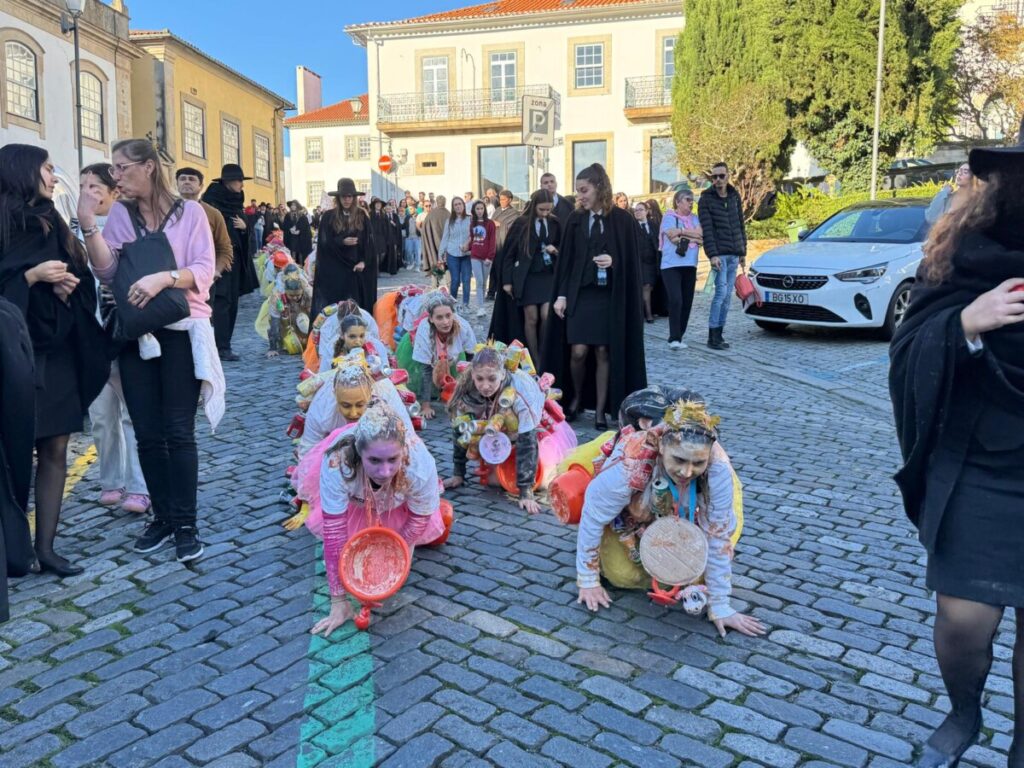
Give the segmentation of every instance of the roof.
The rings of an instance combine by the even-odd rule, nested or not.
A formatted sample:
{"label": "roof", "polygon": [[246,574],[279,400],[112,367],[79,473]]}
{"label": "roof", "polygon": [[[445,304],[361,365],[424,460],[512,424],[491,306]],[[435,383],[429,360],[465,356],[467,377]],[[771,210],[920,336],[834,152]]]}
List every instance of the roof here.
{"label": "roof", "polygon": [[[368,94],[364,93],[356,97],[352,97],[321,108],[288,118],[283,122],[286,127],[297,127],[346,124],[369,124]],[[351,102],[352,98],[358,98],[363,106],[358,113],[354,112]]]}
{"label": "roof", "polygon": [[923,197],[901,197],[899,198],[879,198],[873,201],[869,200],[857,202],[848,206],[846,210],[853,209],[897,208],[925,207],[931,203],[931,198]]}
{"label": "roof", "polygon": [[168,28],[160,30],[130,30],[128,39],[138,44],[144,44],[148,42],[157,42],[169,39],[194,52],[248,84],[268,95],[286,109],[295,109],[295,105],[287,99],[272,91],[215,58],[206,53],[194,45],[172,33]]}
{"label": "roof", "polygon": [[378,29],[384,29],[409,25],[454,22],[503,17],[509,17],[574,10],[578,11],[597,10],[608,8],[653,5],[665,6],[665,0],[491,0],[491,1],[454,10],[387,22],[375,22],[348,27],[347,31]]}

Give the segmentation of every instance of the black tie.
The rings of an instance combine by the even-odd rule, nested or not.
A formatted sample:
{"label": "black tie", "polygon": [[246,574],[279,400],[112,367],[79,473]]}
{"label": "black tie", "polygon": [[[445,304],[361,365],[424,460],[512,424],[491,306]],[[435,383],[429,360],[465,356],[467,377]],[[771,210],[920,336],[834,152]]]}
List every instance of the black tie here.
{"label": "black tie", "polygon": [[601,226],[602,214],[594,214],[590,230],[590,239],[600,236],[601,232]]}
{"label": "black tie", "polygon": [[542,219],[540,222],[540,232],[539,237],[542,244],[546,244],[548,237],[548,232],[545,220],[544,222]]}

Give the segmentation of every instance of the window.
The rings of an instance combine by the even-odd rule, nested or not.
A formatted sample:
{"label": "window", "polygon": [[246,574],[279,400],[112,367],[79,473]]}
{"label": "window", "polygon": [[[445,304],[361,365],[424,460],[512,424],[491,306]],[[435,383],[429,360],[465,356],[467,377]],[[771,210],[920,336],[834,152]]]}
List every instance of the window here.
{"label": "window", "polygon": [[320,205],[325,189],[325,183],[322,181],[315,181],[313,182],[307,182],[306,189],[306,208],[312,209]]}
{"label": "window", "polygon": [[83,138],[102,143],[104,139],[103,96],[101,81],[93,74],[82,71],[79,82],[79,98],[81,106],[81,130]]}
{"label": "window", "polygon": [[515,101],[517,84],[516,80],[517,60],[517,55],[515,51],[490,53],[490,76],[491,102],[508,102]]}
{"label": "window", "polygon": [[254,174],[255,178],[267,181],[271,179],[270,139],[266,136],[261,134],[254,135]]}
{"label": "window", "polygon": [[445,162],[444,153],[424,153],[415,155],[415,175],[439,175],[445,173]]}
{"label": "window", "polygon": [[679,178],[676,149],[672,137],[668,136],[652,136],[650,140],[649,150],[650,154],[650,166],[648,184],[649,192],[654,193],[668,191],[672,183]]}
{"label": "window", "polygon": [[358,191],[364,193],[365,195],[369,195],[371,191],[371,180],[355,180],[355,185]]}
{"label": "window", "polygon": [[514,198],[521,201],[529,198],[529,156],[530,148],[522,145],[479,147],[478,152],[478,161],[479,175],[477,188],[481,190],[492,188],[499,190],[508,189],[513,192]]}
{"label": "window", "polygon": [[350,136],[345,138],[345,159],[350,161],[363,160],[370,160],[372,148],[370,137],[366,136]]}
{"label": "window", "polygon": [[812,231],[807,240],[818,241],[876,243],[902,243],[919,242],[924,239],[927,229],[924,205],[912,206],[873,208],[849,208],[834,215]]}
{"label": "window", "polygon": [[307,162],[323,162],[323,139],[319,137],[305,138],[305,158]]}
{"label": "window", "polygon": [[598,140],[576,141],[572,143],[572,157],[573,163],[572,176],[574,180],[581,170],[594,163],[599,163],[607,168],[607,140]]}
{"label": "window", "polygon": [[576,44],[575,49],[575,88],[599,88],[604,86],[604,43],[589,43],[587,44]]}
{"label": "window", "polygon": [[662,39],[662,68],[664,87],[666,91],[670,91],[675,71],[675,56],[674,51],[676,40],[676,36],[669,36]]}
{"label": "window", "polygon": [[427,56],[422,59],[422,82],[424,106],[428,108],[446,109],[448,104],[448,71],[449,65],[447,56]]}
{"label": "window", "polygon": [[240,139],[240,126],[235,122],[228,120],[222,120],[222,161],[224,164],[228,163],[241,164]]}
{"label": "window", "polygon": [[371,142],[370,137],[359,137],[358,144],[358,159],[370,159],[371,155]]}
{"label": "window", "polygon": [[196,157],[206,158],[205,127],[205,114],[203,109],[185,100],[183,104],[184,148],[185,152]]}
{"label": "window", "polygon": [[28,47],[17,42],[6,42],[5,47],[6,69],[6,112],[36,122],[40,122],[37,65],[36,56]]}

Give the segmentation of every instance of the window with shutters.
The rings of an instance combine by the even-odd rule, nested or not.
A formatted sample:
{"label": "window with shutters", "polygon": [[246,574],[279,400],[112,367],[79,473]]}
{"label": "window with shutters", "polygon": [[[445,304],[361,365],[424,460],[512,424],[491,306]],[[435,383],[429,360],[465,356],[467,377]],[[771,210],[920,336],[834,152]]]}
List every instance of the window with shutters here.
{"label": "window with shutters", "polygon": [[306,208],[312,209],[320,205],[325,189],[325,183],[322,181],[307,182],[306,189]]}
{"label": "window with shutters", "polygon": [[80,79],[81,130],[83,138],[103,143],[104,139],[103,91],[101,81],[93,74],[86,72],[81,72]]}
{"label": "window with shutters", "polygon": [[241,165],[240,138],[240,126],[235,122],[224,119],[222,122],[222,161],[224,164],[231,163]]}
{"label": "window with shutters", "polygon": [[254,135],[254,178],[266,181],[271,181],[271,159],[270,139],[265,135],[258,133]]}
{"label": "window with shutters", "polygon": [[305,156],[307,162],[323,162],[323,141],[321,137],[309,137],[305,139]]}
{"label": "window with shutters", "polygon": [[183,140],[185,152],[195,157],[206,158],[205,111],[200,107],[188,101],[184,101],[182,105],[183,129]]}
{"label": "window with shutters", "polygon": [[6,112],[39,123],[39,80],[37,68],[37,58],[34,52],[20,42],[6,42],[5,47]]}

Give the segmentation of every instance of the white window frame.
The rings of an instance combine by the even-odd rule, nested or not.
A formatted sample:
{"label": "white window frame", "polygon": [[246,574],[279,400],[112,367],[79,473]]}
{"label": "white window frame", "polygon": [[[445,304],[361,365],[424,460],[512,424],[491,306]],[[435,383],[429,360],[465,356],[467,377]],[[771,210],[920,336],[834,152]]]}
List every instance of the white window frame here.
{"label": "white window frame", "polygon": [[449,70],[450,64],[448,55],[426,56],[421,60],[421,71],[424,105],[429,108],[447,108],[449,92]]}
{"label": "white window frame", "polygon": [[323,162],[323,137],[306,137],[304,141],[305,155],[306,162]]}
{"label": "white window frame", "polygon": [[[262,181],[271,182],[271,177],[272,166],[271,157],[271,142],[269,137],[259,133],[255,133],[253,139],[254,163],[254,178]],[[265,152],[261,152],[261,147],[265,147]],[[265,165],[265,173],[263,168],[262,165]]]}
{"label": "white window frame", "polygon": [[670,35],[662,38],[662,50],[661,48],[662,62],[663,86],[666,91],[670,91],[675,71],[675,64],[674,49],[677,42],[677,35]]}
{"label": "white window frame", "polygon": [[589,42],[587,43],[575,43],[574,48],[574,88],[579,89],[604,88],[605,43],[601,42]]}
{"label": "white window frame", "polygon": [[514,51],[497,51],[491,52],[489,57],[490,79],[490,97],[492,102],[499,103],[515,101],[518,84],[518,52]]}
{"label": "white window frame", "polygon": [[307,208],[311,210],[321,204],[321,200],[325,190],[325,182],[321,181],[307,181],[306,186],[306,192]]}
{"label": "white window frame", "polygon": [[[81,72],[79,80],[79,99],[81,106],[81,130],[83,138],[100,143],[104,142],[105,131],[104,112],[104,95],[103,82],[95,75],[90,72]],[[95,84],[95,91],[87,90],[85,83]],[[98,134],[92,130],[96,129]]]}
{"label": "white window frame", "polygon": [[[40,69],[37,54],[25,44],[15,39],[5,42],[5,86],[6,96],[4,108],[8,114],[37,123],[42,123],[40,112],[39,73]],[[15,69],[12,65],[14,53],[19,48],[31,63],[31,73],[25,68],[19,80],[15,76]],[[27,114],[15,108],[30,103],[32,114]],[[22,98],[15,102],[15,94],[20,94]]]}
{"label": "white window frame", "polygon": [[[184,152],[198,158],[205,159],[207,146],[206,137],[206,109],[186,100],[182,102],[183,146]],[[195,119],[196,113],[199,117],[198,130],[196,128]],[[193,151],[196,147],[198,142],[198,151]],[[194,114],[190,114],[190,110],[194,110]],[[193,142],[190,144],[190,137]]]}
{"label": "white window frame", "polygon": [[[226,118],[222,118],[221,131],[221,137],[222,157],[223,163],[233,163],[241,165],[241,127],[238,122]],[[229,133],[228,126],[234,129],[234,134],[235,144],[229,143]],[[228,147],[233,147],[234,150],[233,157],[228,155]]]}

